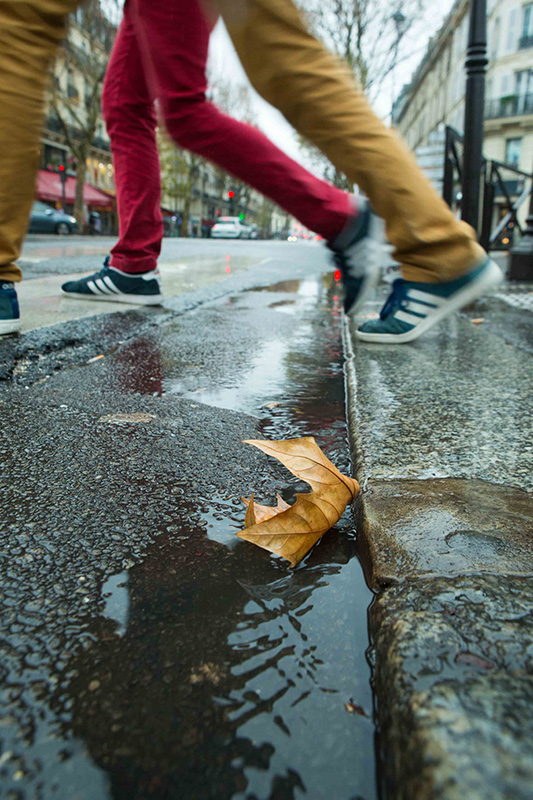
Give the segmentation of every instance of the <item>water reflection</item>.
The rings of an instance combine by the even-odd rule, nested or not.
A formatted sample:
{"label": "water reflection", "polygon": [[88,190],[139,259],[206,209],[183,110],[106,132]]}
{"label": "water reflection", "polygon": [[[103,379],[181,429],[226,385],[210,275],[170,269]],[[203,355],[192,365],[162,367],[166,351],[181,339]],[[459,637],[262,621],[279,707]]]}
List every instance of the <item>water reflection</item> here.
{"label": "water reflection", "polygon": [[[234,798],[352,797],[355,792],[373,798],[372,749],[372,723],[346,714],[344,703],[352,697],[371,715],[371,698],[365,669],[354,660],[354,652],[366,644],[365,592],[353,591],[360,579],[354,541],[345,527],[332,531],[304,569],[289,573],[263,552],[252,558],[244,542],[231,551],[214,541],[206,540],[199,525],[187,527],[184,519],[195,519],[191,508],[183,507],[180,545],[169,537],[159,541],[142,564],[130,570],[127,581],[127,628],[123,630],[123,616],[114,609],[115,622],[102,618],[96,644],[69,665],[76,675],[62,699],[72,714],[69,729],[86,740],[92,759],[109,774],[111,798],[179,797]],[[354,769],[355,753],[360,759],[360,770]]]}
{"label": "water reflection", "polygon": [[[140,564],[107,580],[102,587],[102,615],[95,623],[92,646],[76,655],[68,666],[72,678],[55,698],[65,722],[65,735],[85,740],[92,760],[109,776],[108,798],[202,798],[246,800],[291,800],[296,797],[374,800],[376,796],[370,674],[365,655],[367,644],[366,610],[372,596],[364,584],[349,513],[324,538],[297,570],[290,571],[285,562],[235,537],[245,516],[237,498],[229,498],[222,488],[204,491],[197,487],[187,500],[180,494],[171,535],[162,527]],[[174,393],[206,403],[258,415],[265,438],[313,435],[342,471],[349,471],[339,325],[340,311],[332,280],[297,282],[276,292],[288,292],[298,314],[289,316],[267,306],[276,298],[253,293],[232,302],[232,314],[221,315],[214,309],[172,324],[173,336],[156,331],[120,349],[101,366],[123,391],[147,394]],[[293,482],[276,488],[291,503],[296,488]],[[224,336],[231,336],[235,349],[217,347]],[[360,707],[366,716],[346,712],[346,702]],[[282,317],[290,328],[272,324],[271,316]]]}

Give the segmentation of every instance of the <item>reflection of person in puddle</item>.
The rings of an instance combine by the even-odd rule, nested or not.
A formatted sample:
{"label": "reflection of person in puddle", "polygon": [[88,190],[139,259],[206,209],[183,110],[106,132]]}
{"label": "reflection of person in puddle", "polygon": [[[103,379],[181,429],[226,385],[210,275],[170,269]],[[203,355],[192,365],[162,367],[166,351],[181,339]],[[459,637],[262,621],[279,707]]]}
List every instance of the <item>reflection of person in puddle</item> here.
{"label": "reflection of person in puddle", "polygon": [[[303,687],[295,678],[295,650],[309,675],[313,672],[317,655],[305,636],[305,617],[296,614],[314,602],[311,594],[356,553],[354,542],[332,530],[304,569],[288,575],[286,568],[280,569],[267,554],[240,542],[232,550],[206,538],[201,528],[184,528],[180,542],[158,539],[144,562],[129,572],[129,612],[126,632],[121,638],[111,628],[111,622],[100,620],[96,643],[68,666],[76,675],[62,700],[72,698],[72,732],[86,740],[92,759],[109,774],[113,798],[230,798],[247,787],[246,767],[267,770],[278,741],[286,742],[286,733],[280,733],[284,708],[298,700]],[[239,731],[247,719],[265,713],[264,739],[254,743]],[[281,797],[292,798],[294,785],[303,788],[300,777],[294,773],[274,778]],[[244,629],[251,632],[244,644],[229,644],[233,634]],[[258,605],[252,611],[244,609],[252,598]],[[261,698],[256,691],[258,684],[264,689]],[[186,519],[195,519],[192,507]]]}

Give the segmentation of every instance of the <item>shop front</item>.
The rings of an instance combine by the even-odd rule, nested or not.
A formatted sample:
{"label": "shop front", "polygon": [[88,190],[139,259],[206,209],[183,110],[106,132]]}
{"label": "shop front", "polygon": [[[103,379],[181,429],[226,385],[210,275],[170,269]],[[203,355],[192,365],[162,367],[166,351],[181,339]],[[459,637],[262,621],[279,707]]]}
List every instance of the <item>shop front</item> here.
{"label": "shop front", "polygon": [[[104,191],[85,183],[83,191],[84,217],[83,233],[92,233],[108,235],[114,235],[117,231],[116,199]],[[59,173],[46,170],[39,170],[36,188],[36,199],[48,204],[59,210],[63,209],[68,214],[73,214],[76,185],[76,180],[74,176],[68,175],[63,185]]]}

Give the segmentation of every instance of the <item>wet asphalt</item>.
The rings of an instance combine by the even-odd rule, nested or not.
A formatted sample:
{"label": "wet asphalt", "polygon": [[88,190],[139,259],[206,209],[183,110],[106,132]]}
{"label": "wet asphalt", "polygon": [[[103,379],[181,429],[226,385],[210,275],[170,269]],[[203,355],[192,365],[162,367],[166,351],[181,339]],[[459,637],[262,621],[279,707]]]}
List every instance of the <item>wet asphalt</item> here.
{"label": "wet asphalt", "polygon": [[291,503],[296,491],[308,490],[279,465],[241,441],[246,438],[285,438],[312,435],[341,471],[351,472],[347,438],[339,291],[320,249],[303,245],[292,250],[278,248],[272,262],[168,302],[162,311],[134,311],[42,329],[0,345],[0,382],[1,610],[2,618],[0,795],[7,798],[64,798],[70,800],[121,798],[193,798],[373,800],[377,795],[366,609],[372,600],[357,557],[355,524],[349,510],[297,569],[234,536],[245,520],[241,497],[254,491],[259,502],[274,502],[276,490]]}

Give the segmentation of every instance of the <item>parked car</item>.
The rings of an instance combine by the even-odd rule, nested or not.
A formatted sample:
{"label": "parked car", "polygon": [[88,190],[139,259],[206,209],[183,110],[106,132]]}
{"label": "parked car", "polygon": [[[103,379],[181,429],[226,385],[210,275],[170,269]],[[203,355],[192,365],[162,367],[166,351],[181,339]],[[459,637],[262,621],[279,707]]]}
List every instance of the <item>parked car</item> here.
{"label": "parked car", "polygon": [[251,238],[251,226],[241,221],[239,217],[220,217],[215,225],[211,228],[211,238],[218,238],[247,239]]}
{"label": "parked car", "polygon": [[52,208],[44,203],[38,201],[33,203],[28,230],[31,233],[54,233],[64,235],[76,233],[78,229],[76,219],[72,216]]}

